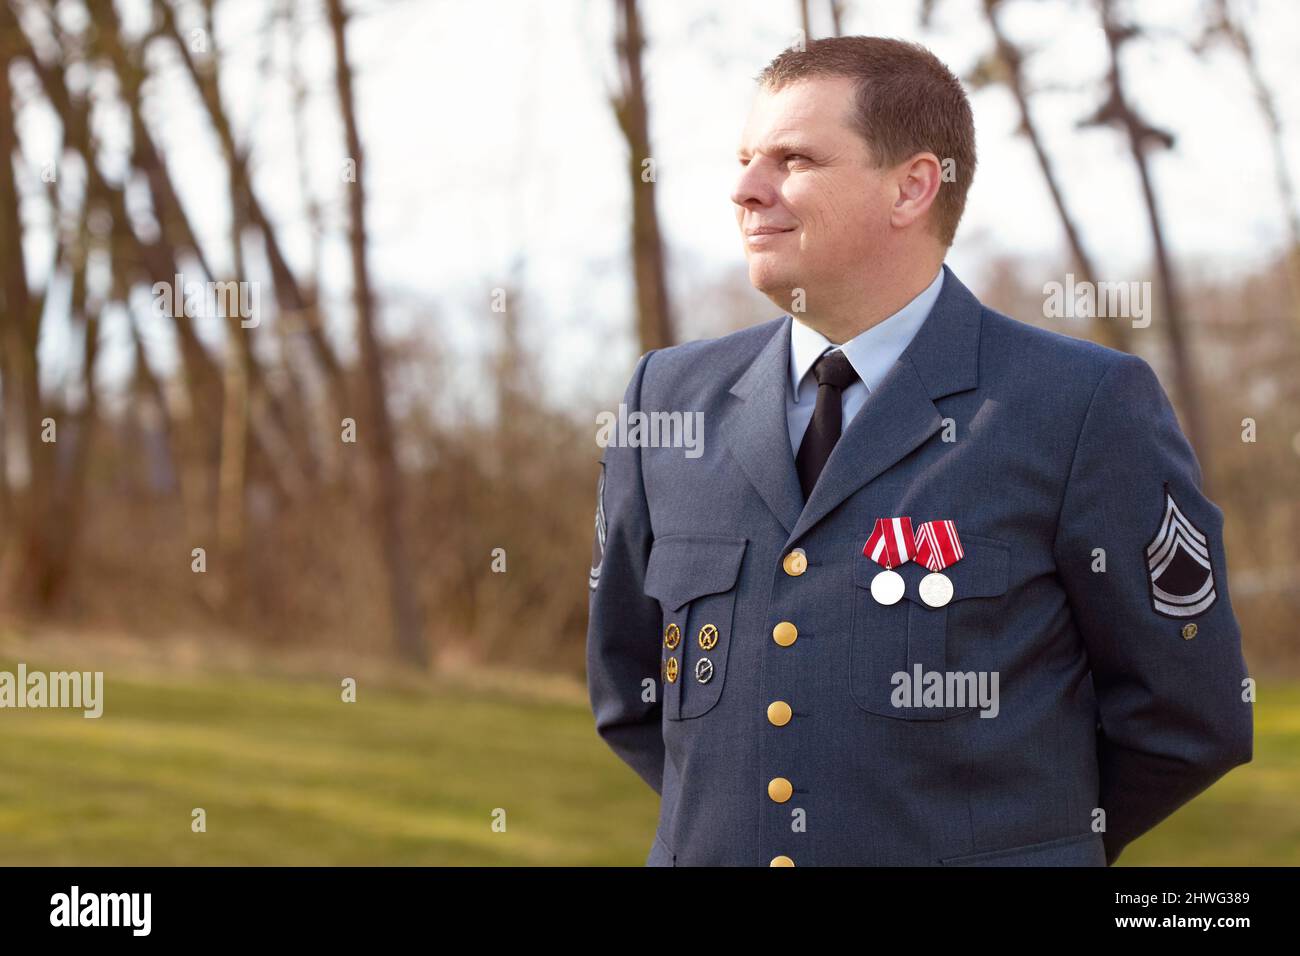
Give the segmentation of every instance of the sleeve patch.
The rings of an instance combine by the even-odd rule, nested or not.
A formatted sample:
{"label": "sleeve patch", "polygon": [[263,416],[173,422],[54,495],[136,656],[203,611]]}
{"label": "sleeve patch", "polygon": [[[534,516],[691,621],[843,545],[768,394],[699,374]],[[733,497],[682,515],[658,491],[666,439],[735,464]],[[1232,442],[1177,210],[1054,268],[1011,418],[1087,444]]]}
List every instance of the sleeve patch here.
{"label": "sleeve patch", "polygon": [[1161,615],[1174,618],[1187,618],[1205,613],[1217,600],[1216,586],[1207,537],[1186,516],[1176,504],[1166,482],[1164,486],[1164,508],[1159,530],[1146,548],[1149,591],[1154,610]]}

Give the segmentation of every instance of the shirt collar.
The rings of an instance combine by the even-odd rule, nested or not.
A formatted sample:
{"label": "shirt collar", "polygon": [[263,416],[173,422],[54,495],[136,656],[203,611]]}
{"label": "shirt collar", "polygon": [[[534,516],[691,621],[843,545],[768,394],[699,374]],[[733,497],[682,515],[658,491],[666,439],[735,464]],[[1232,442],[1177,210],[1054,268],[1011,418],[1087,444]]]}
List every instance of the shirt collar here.
{"label": "shirt collar", "polygon": [[[897,312],[839,346],[869,392],[873,392],[908,345],[927,317],[940,294],[944,273],[941,266],[938,275],[927,288]],[[828,349],[836,347],[819,332],[795,318],[791,326],[790,373],[793,396],[798,400],[800,383],[820,356]]]}

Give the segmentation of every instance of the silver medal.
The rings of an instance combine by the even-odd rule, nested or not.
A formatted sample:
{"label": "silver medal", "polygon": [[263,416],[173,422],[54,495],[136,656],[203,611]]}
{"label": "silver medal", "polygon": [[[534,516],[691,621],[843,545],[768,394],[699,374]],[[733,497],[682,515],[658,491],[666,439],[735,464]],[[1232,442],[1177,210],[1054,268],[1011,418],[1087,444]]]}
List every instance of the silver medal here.
{"label": "silver medal", "polygon": [[882,605],[894,605],[904,596],[905,584],[901,575],[891,569],[880,572],[873,578],[870,588],[873,598]]}
{"label": "silver medal", "polygon": [[953,586],[949,578],[942,573],[934,572],[925,576],[920,582],[918,590],[922,601],[932,607],[938,608],[946,605],[953,597]]}

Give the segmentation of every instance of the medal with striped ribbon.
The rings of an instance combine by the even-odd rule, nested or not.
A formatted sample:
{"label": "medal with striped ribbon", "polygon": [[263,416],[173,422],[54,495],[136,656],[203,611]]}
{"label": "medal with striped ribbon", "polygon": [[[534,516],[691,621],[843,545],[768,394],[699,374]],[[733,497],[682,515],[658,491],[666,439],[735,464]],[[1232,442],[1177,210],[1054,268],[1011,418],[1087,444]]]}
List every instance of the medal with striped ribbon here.
{"label": "medal with striped ribbon", "polygon": [[915,554],[915,542],[910,516],[890,518],[878,518],[872,532],[864,546],[863,554],[886,568],[872,579],[870,589],[873,597],[879,604],[890,605],[897,603],[903,597],[905,586],[903,579],[893,568],[911,560]]}
{"label": "medal with striped ribbon", "polygon": [[964,554],[953,520],[940,520],[923,523],[916,530],[916,561],[932,571],[922,579],[918,588],[921,599],[931,607],[942,607],[951,601],[954,592],[951,580],[941,571],[962,558]]}

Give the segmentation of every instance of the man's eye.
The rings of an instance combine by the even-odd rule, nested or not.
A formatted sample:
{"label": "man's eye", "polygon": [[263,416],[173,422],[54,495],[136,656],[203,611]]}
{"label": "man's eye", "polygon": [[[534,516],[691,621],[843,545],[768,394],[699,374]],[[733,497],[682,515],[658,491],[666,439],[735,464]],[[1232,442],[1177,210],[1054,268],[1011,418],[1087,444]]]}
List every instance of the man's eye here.
{"label": "man's eye", "polygon": [[809,161],[807,156],[800,154],[787,154],[784,160],[788,163],[793,161],[800,162],[805,162]]}
{"label": "man's eye", "polygon": [[749,163],[749,157],[738,157],[739,164],[743,167],[747,166]]}

